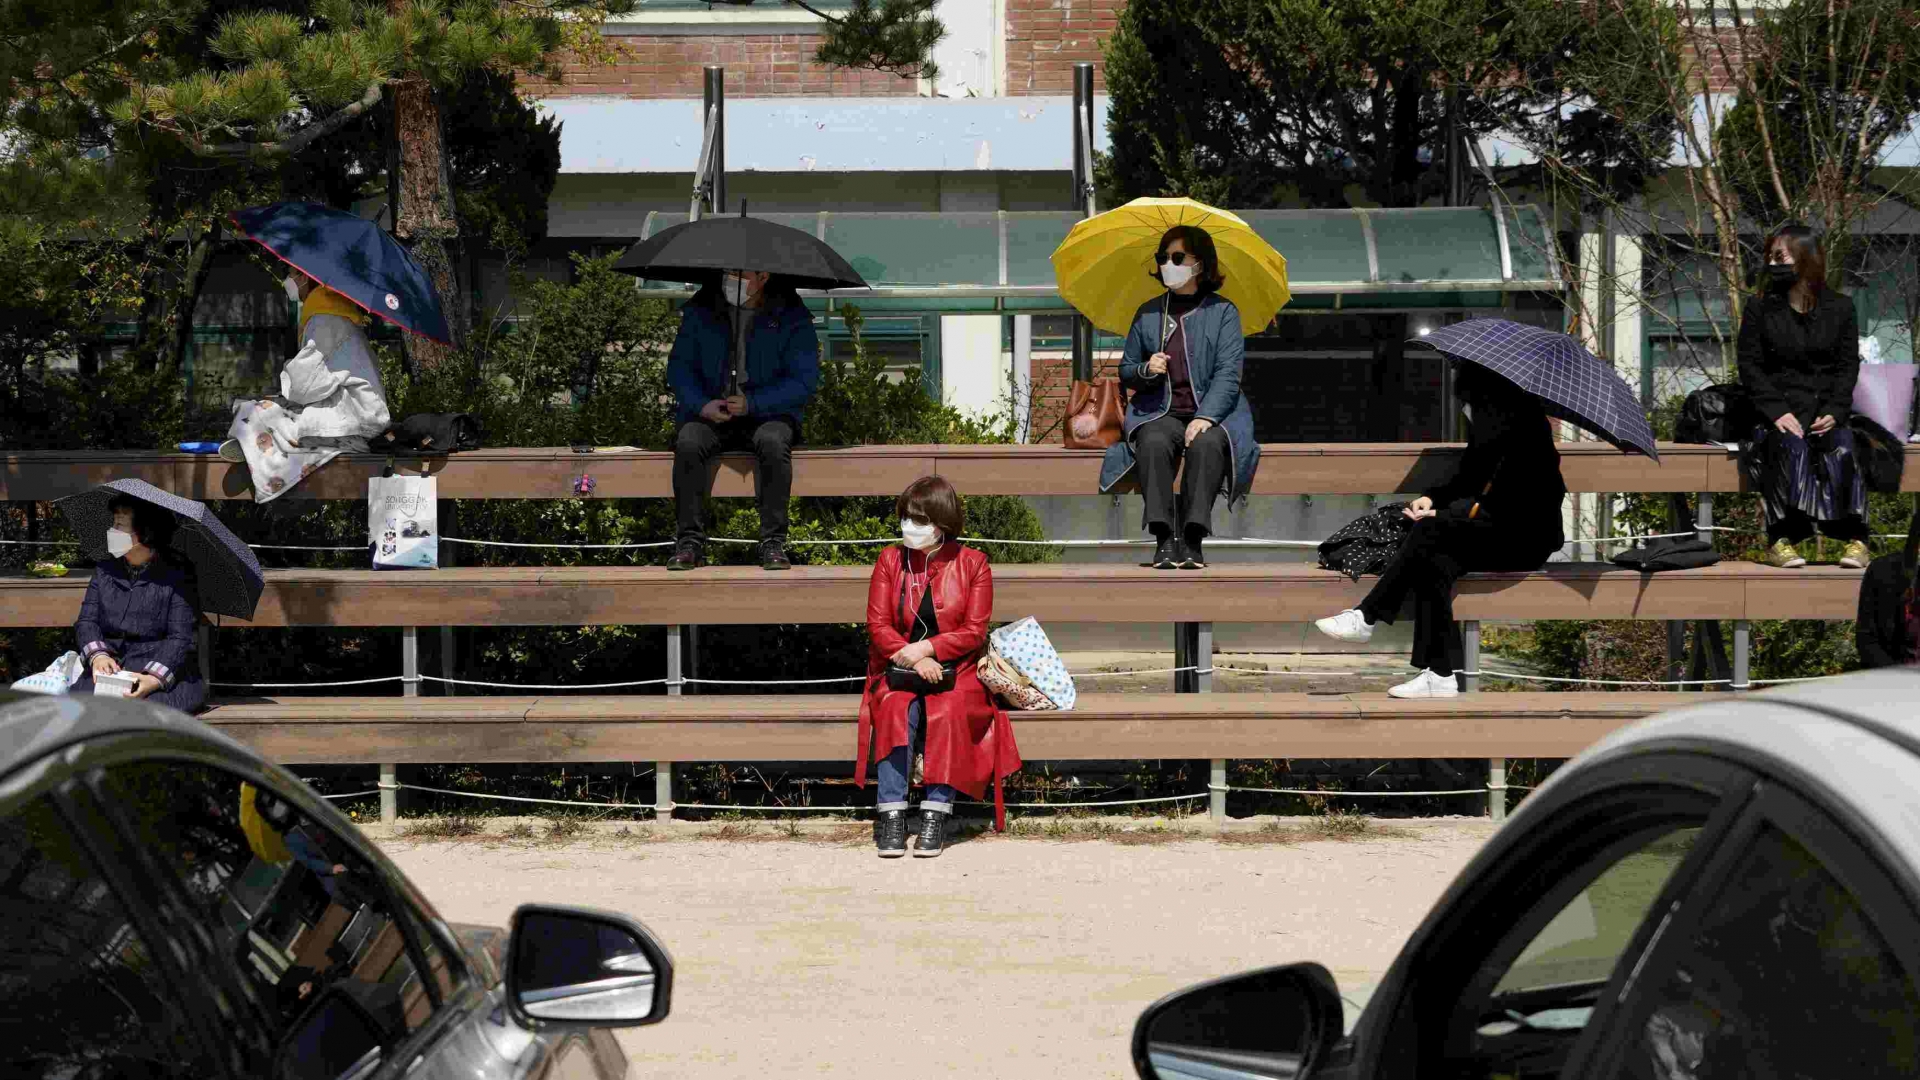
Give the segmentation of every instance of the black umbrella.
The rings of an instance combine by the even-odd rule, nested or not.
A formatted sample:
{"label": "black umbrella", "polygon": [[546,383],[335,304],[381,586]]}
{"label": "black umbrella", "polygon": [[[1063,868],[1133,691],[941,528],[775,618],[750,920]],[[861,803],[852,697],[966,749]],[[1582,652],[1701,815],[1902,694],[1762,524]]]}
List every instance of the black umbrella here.
{"label": "black umbrella", "polygon": [[136,498],[172,512],[179,521],[170,549],[194,566],[202,611],[250,620],[264,587],[264,574],[252,550],[232,533],[205,504],[168,493],[138,479],[121,479],[56,501],[90,558],[107,559],[106,532],[114,523],[108,504],[119,495]]}
{"label": "black umbrella", "polygon": [[1476,364],[1507,379],[1541,401],[1547,414],[1574,424],[1629,452],[1638,452],[1658,462],[1655,438],[1640,400],[1609,363],[1592,354],[1568,335],[1503,319],[1474,319],[1440,328],[1409,341],[1427,345],[1451,357]]}
{"label": "black umbrella", "polygon": [[862,288],[868,284],[830,245],[803,231],[761,219],[746,217],[744,200],[740,215],[706,218],[677,225],[633,246],[614,268],[646,279],[704,284],[714,281],[725,270],[748,270],[780,275],[796,288],[819,289]]}

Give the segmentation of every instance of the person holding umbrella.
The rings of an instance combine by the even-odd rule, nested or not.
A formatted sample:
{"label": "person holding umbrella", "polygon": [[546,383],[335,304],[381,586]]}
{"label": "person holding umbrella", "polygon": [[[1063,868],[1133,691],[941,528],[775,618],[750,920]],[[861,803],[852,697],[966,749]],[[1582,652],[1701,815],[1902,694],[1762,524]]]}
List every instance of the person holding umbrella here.
{"label": "person holding umbrella", "polygon": [[70,692],[92,693],[94,675],[129,674],[137,682],[133,694],[191,713],[203,707],[208,693],[197,660],[197,631],[202,612],[251,619],[264,588],[264,576],[252,550],[234,536],[203,503],[175,496],[141,480],[117,480],[56,502],[85,551],[99,561],[83,601],[74,632],[89,668]]}
{"label": "person holding umbrella", "polygon": [[819,384],[819,343],[812,316],[796,290],[864,287],[866,283],[831,247],[809,233],[746,215],[744,200],[739,215],[692,220],[639,242],[616,265],[616,269],[648,280],[688,282],[701,286],[682,309],[682,321],[668,360],[667,380],[676,398],[673,486],[678,520],[677,543],[667,568],[685,572],[705,565],[706,501],[711,489],[711,463],[722,452],[750,451],[756,456],[761,565],[770,572],[791,568],[786,548],[793,447],[801,440],[803,415]]}
{"label": "person holding umbrella", "polygon": [[82,602],[74,633],[87,668],[70,692],[93,694],[95,676],[126,674],[137,683],[128,696],[154,701],[192,714],[204,706],[207,692],[197,664],[197,627],[201,613],[191,567],[169,549],[176,529],[173,515],[159,506],[119,493],[105,504],[111,522],[103,537],[108,558],[97,565]]}
{"label": "person holding umbrella", "polygon": [[234,399],[232,424],[219,452],[224,459],[249,465],[256,502],[273,501],[341,453],[367,453],[370,439],[388,429],[391,419],[379,368],[367,340],[366,327],[376,315],[406,330],[446,344],[450,336],[429,276],[389,234],[359,216],[310,203],[282,203],[240,211],[232,219],[241,232],[287,264],[284,288],[299,312],[298,353],[282,367],[277,395]]}
{"label": "person holding umbrella", "polygon": [[1415,524],[1360,606],[1317,621],[1316,628],[1339,641],[1368,642],[1377,624],[1394,622],[1405,601],[1413,600],[1415,635],[1411,661],[1420,674],[1388,691],[1395,698],[1449,697],[1457,694],[1462,648],[1451,605],[1456,583],[1467,572],[1522,572],[1536,570],[1565,544],[1561,514],[1566,491],[1549,416],[1576,423],[1623,448],[1658,458],[1651,429],[1635,395],[1610,367],[1568,336],[1504,320],[1487,319],[1454,324],[1412,341],[1432,346],[1448,356],[1470,435],[1456,475],[1412,501],[1403,512]]}
{"label": "person holding umbrella", "polygon": [[[1245,335],[1263,329],[1289,298],[1285,259],[1237,216],[1187,199],[1140,199],[1077,224],[1051,258],[1063,297],[1101,328],[1126,335],[1119,382],[1130,394],[1121,439],[1108,449],[1099,479],[1103,494],[1134,476],[1144,497],[1143,526],[1156,539],[1152,565],[1160,569],[1202,569],[1206,564],[1202,543],[1211,533],[1212,506],[1222,490],[1231,502],[1247,495],[1260,456],[1249,405],[1241,389]],[[1177,498],[1173,486],[1184,461],[1184,478]]]}

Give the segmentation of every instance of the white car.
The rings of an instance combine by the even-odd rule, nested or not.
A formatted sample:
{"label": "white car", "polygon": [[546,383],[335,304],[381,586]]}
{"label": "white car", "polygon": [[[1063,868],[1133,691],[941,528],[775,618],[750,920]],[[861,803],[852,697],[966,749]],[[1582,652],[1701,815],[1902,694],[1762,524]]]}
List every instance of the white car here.
{"label": "white car", "polygon": [[1144,1080],[1379,1080],[1432,1077],[1597,1080],[1853,1080],[1920,1075],[1920,669],[1891,669],[1755,696],[1710,695],[1609,737],[1557,772],[1486,845],[1418,928],[1347,1035],[1340,995],[1326,969],[1311,963],[1255,971],[1182,991],[1149,1007],[1136,1026],[1132,1056]]}

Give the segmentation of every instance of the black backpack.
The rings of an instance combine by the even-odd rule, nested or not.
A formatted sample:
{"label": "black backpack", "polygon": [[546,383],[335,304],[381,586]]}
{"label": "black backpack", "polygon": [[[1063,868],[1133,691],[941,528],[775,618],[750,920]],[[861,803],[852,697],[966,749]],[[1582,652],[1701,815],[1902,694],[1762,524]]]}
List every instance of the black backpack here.
{"label": "black backpack", "polygon": [[1692,392],[1685,399],[1675,425],[1674,440],[1683,443],[1742,443],[1751,439],[1753,429],[1761,422],[1746,388],[1738,384],[1716,384]]}
{"label": "black backpack", "polygon": [[468,413],[435,413],[410,415],[370,441],[371,451],[378,453],[402,453],[435,456],[481,448],[482,433],[478,422]]}

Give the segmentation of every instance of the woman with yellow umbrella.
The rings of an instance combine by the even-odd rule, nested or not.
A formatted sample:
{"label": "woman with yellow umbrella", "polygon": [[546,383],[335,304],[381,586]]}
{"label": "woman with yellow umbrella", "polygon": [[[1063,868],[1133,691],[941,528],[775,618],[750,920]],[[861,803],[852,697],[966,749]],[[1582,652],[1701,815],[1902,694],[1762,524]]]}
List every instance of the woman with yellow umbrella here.
{"label": "woman with yellow umbrella", "polygon": [[[1103,494],[1134,475],[1145,499],[1143,526],[1157,541],[1152,565],[1160,569],[1201,569],[1214,501],[1224,488],[1230,503],[1247,495],[1260,456],[1249,406],[1241,388],[1245,335],[1264,327],[1288,298],[1284,259],[1237,216],[1184,199],[1143,199],[1077,224],[1052,258],[1062,295],[1100,328],[1126,336],[1119,380],[1129,395],[1121,440],[1107,451],[1099,484]],[[1173,485],[1184,458],[1186,472],[1177,497]]]}

